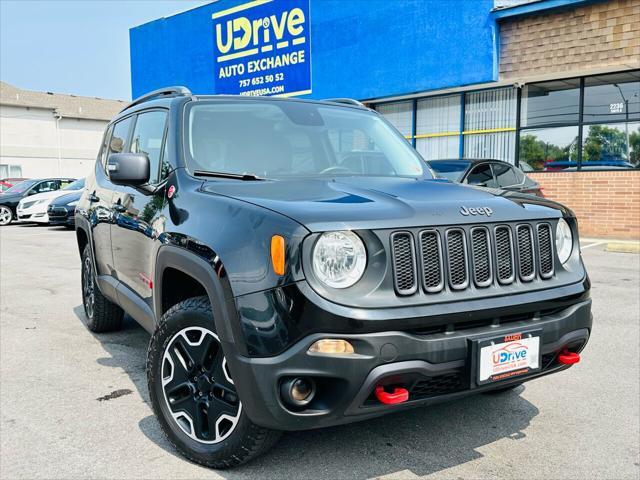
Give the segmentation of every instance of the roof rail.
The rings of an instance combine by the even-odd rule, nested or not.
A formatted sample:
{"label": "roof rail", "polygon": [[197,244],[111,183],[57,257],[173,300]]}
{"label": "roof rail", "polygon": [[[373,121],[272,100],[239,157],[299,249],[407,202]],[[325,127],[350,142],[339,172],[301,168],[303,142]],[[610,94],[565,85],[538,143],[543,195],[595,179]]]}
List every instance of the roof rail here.
{"label": "roof rail", "polygon": [[366,108],[364,104],[354,99],[346,98],[328,98],[330,99],[325,99],[323,100],[327,102],[340,103]]}
{"label": "roof rail", "polygon": [[136,105],[149,101],[153,99],[162,97],[183,96],[191,96],[192,92],[187,88],[183,86],[171,86],[152,91],[135,99],[123,109],[122,108],[121,112]]}

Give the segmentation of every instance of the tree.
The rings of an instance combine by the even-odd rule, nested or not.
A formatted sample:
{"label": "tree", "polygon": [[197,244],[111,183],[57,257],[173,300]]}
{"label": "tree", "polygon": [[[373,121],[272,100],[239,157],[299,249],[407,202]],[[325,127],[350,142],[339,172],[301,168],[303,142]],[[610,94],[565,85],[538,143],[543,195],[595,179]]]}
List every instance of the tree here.
{"label": "tree", "polygon": [[588,161],[593,161],[609,159],[621,160],[623,159],[628,160],[626,157],[626,136],[625,132],[619,129],[601,125],[593,125],[589,127],[588,134],[584,141],[583,150],[583,160]]}

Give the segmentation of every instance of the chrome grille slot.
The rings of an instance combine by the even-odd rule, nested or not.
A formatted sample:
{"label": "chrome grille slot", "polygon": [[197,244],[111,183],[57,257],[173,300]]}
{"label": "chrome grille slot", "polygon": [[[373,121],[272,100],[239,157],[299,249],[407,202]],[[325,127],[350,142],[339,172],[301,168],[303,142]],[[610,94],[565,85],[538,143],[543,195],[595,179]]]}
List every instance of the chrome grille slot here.
{"label": "chrome grille slot", "polygon": [[551,226],[546,223],[537,225],[538,245],[539,273],[542,278],[550,278],[554,272],[554,257]]}
{"label": "chrome grille slot", "polygon": [[479,287],[486,287],[491,285],[493,279],[492,272],[492,265],[490,251],[490,239],[488,230],[483,227],[475,227],[471,229],[471,246],[474,284]]}
{"label": "chrome grille slot", "polygon": [[521,280],[527,282],[533,280],[535,276],[535,261],[534,254],[533,235],[531,227],[528,225],[518,225],[516,229],[518,252],[519,275]]}
{"label": "chrome grille slot", "polygon": [[410,295],[416,292],[417,286],[416,264],[414,243],[412,234],[408,232],[396,232],[391,235],[392,255],[392,259],[394,274],[394,284],[396,291],[399,295]]}
{"label": "chrome grille slot", "polygon": [[442,255],[440,237],[437,231],[433,230],[419,232],[420,255],[422,270],[422,281],[424,290],[428,293],[435,293],[441,291],[444,286],[444,281]]}
{"label": "chrome grille slot", "polygon": [[498,281],[502,284],[509,284],[513,282],[515,278],[514,259],[514,253],[512,236],[510,228],[506,226],[498,226],[495,230],[496,256],[497,272]]}
{"label": "chrome grille slot", "polygon": [[450,229],[445,232],[446,238],[447,261],[449,286],[454,290],[463,290],[469,285],[466,240],[464,231],[460,229]]}

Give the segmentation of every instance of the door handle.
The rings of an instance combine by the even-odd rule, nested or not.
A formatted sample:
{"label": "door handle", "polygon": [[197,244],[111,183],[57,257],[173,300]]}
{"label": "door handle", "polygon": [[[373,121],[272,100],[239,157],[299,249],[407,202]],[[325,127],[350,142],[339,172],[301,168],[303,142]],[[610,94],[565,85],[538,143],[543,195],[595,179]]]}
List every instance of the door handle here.
{"label": "door handle", "polygon": [[114,203],[112,206],[113,210],[117,212],[124,212],[126,211],[126,207],[121,204],[117,203]]}
{"label": "door handle", "polygon": [[89,202],[93,203],[98,202],[101,200],[96,195],[92,193],[88,195],[88,198]]}

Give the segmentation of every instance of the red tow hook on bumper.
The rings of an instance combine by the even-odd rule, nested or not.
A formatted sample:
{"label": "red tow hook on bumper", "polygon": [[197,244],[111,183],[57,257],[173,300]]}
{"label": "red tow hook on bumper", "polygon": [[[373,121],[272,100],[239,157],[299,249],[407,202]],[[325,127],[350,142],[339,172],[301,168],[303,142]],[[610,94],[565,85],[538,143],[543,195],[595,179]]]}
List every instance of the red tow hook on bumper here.
{"label": "red tow hook on bumper", "polygon": [[569,352],[566,348],[563,352],[558,355],[558,363],[568,365],[579,363],[581,358],[579,354],[575,352]]}
{"label": "red tow hook on bumper", "polygon": [[375,396],[381,403],[390,405],[402,403],[407,401],[409,397],[409,392],[404,388],[399,387],[395,387],[393,392],[391,393],[385,391],[383,386],[377,386],[375,390]]}

